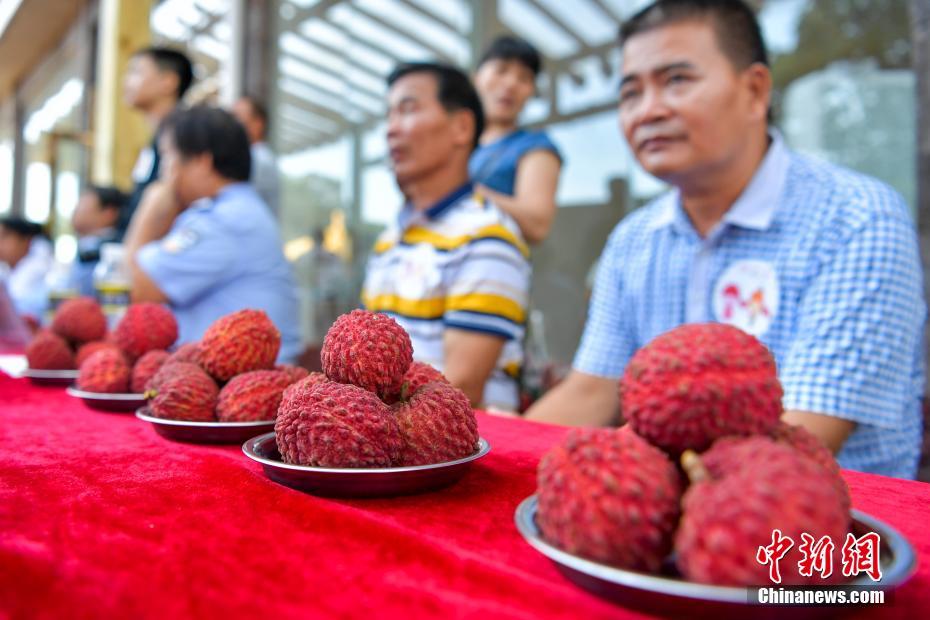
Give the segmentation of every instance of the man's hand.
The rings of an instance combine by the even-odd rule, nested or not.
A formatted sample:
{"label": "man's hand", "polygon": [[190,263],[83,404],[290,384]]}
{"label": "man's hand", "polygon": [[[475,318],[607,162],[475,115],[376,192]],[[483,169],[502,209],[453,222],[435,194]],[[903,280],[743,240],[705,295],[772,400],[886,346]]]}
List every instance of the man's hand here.
{"label": "man's hand", "polygon": [[132,282],[131,299],[133,303],[147,301],[164,303],[169,301],[167,297],[139,266],[136,260],[136,254],[145,244],[162,238],[167,234],[181,210],[170,188],[162,182],[156,181],[147,188],[131,221],[124,242],[130,275]]}
{"label": "man's hand", "polygon": [[616,422],[619,416],[619,401],[617,380],[587,374],[573,370],[564,381],[547,393],[528,410],[525,417],[539,422],[577,426],[606,426]]}
{"label": "man's hand", "polygon": [[449,328],[444,331],[444,374],[451,384],[460,389],[467,395],[474,407],[480,406],[483,400],[484,386],[496,365],[505,341],[502,337],[478,332]]}
{"label": "man's hand", "polygon": [[781,419],[785,423],[804,427],[809,432],[817,437],[835,454],[839,452],[848,437],[856,427],[855,422],[829,415],[803,411],[789,410],[784,413]]}

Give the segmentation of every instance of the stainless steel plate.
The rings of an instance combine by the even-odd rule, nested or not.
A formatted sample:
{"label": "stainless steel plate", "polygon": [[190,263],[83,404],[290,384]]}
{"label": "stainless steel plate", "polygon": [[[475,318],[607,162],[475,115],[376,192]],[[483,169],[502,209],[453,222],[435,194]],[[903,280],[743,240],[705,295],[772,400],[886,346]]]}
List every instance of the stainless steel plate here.
{"label": "stainless steel plate", "polygon": [[[718,620],[733,618],[785,617],[788,611],[793,619],[800,618],[835,616],[838,608],[829,606],[796,607],[765,606],[749,603],[748,588],[716,586],[685,581],[671,570],[668,575],[653,575],[626,570],[606,565],[565,552],[544,540],[535,522],[537,510],[537,495],[532,495],[519,504],[515,513],[515,524],[520,533],[531,546],[554,562],[559,571],[575,584],[615,603],[644,612],[675,617],[712,617]],[[842,585],[873,587],[877,589],[890,590],[902,585],[913,573],[916,567],[916,557],[913,547],[897,530],[876,518],[857,510],[852,510],[852,532],[858,536],[870,531],[880,533],[881,546],[882,581],[876,585],[866,575]]]}
{"label": "stainless steel plate", "polygon": [[223,422],[218,421],[212,422],[188,421],[158,418],[151,415],[146,406],[137,410],[135,416],[141,420],[151,423],[158,434],[170,440],[194,443],[221,444],[239,444],[261,432],[273,430],[275,421]]}
{"label": "stainless steel plate", "polygon": [[385,497],[420,493],[435,490],[452,484],[461,478],[473,461],[486,455],[491,450],[488,442],[480,437],[476,452],[468,457],[443,463],[419,466],[384,468],[324,468],[287,464],[282,461],[275,442],[275,433],[271,432],[246,441],[243,445],[243,451],[247,457],[261,464],[266,475],[277,483],[316,495],[348,497]]}
{"label": "stainless steel plate", "polygon": [[78,370],[74,369],[68,370],[49,370],[26,368],[22,376],[28,378],[33,383],[41,385],[71,385],[76,379],[78,375]]}
{"label": "stainless steel plate", "polygon": [[82,400],[90,407],[97,410],[111,412],[134,412],[145,404],[145,400],[142,394],[127,393],[121,394],[115,394],[83,391],[74,387],[67,387],[66,393]]}

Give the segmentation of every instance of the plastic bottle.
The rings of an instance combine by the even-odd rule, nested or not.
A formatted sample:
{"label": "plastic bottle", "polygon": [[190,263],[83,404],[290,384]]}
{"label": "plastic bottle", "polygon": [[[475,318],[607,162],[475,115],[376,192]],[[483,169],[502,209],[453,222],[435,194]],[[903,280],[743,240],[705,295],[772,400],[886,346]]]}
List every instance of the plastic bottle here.
{"label": "plastic bottle", "polygon": [[124,246],[119,243],[104,243],[100,249],[100,259],[93,272],[94,285],[97,298],[102,307],[108,323],[108,329],[112,330],[123,316],[130,303],[131,282],[124,258]]}
{"label": "plastic bottle", "polygon": [[66,300],[78,296],[78,291],[76,286],[71,277],[71,267],[69,264],[56,261],[45,277],[45,284],[48,296],[48,305],[45,313],[44,322],[47,326],[50,324],[58,307]]}

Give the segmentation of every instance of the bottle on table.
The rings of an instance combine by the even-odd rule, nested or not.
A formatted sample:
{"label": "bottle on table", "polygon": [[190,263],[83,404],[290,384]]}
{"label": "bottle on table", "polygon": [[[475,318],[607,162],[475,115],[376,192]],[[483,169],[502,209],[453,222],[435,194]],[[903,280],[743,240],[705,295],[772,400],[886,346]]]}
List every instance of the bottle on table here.
{"label": "bottle on table", "polygon": [[93,272],[94,286],[97,298],[107,318],[108,329],[112,330],[123,316],[130,303],[131,282],[125,260],[125,254],[123,245],[119,243],[104,243],[100,249],[100,259]]}
{"label": "bottle on table", "polygon": [[48,273],[45,278],[45,282],[48,298],[48,303],[43,321],[47,325],[51,324],[58,307],[66,300],[78,296],[78,290],[71,276],[71,268],[69,264],[56,261]]}

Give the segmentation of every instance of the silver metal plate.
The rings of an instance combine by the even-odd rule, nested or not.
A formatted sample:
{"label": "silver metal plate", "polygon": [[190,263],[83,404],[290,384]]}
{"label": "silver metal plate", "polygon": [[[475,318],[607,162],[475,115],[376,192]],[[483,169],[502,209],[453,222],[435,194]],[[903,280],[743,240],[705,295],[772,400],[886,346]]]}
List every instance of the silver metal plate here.
{"label": "silver metal plate", "polygon": [[90,407],[97,410],[109,412],[134,412],[145,404],[144,394],[126,393],[118,394],[90,392],[78,389],[72,386],[66,389],[66,393],[81,400]]}
{"label": "silver metal plate", "polygon": [[[729,618],[785,617],[788,612],[792,618],[835,617],[838,608],[829,606],[799,607],[762,606],[750,603],[747,588],[708,585],[686,581],[676,574],[656,575],[621,569],[583,558],[563,551],[544,540],[535,522],[538,503],[535,494],[520,503],[515,512],[514,521],[519,532],[532,547],[550,559],[563,574],[575,584],[617,604],[644,612],[675,617],[712,617],[718,620]],[[881,538],[882,581],[877,584],[867,577],[861,577],[841,585],[866,586],[884,590],[891,590],[903,584],[916,570],[916,557],[913,547],[897,530],[876,518],[857,510],[852,510],[852,532],[858,536],[871,531],[879,533]]]}
{"label": "silver metal plate", "polygon": [[472,462],[486,455],[491,450],[488,442],[480,437],[476,452],[464,458],[443,463],[418,466],[383,468],[325,468],[288,464],[282,461],[276,445],[275,434],[271,432],[251,439],[243,444],[243,451],[247,457],[261,464],[266,475],[272,480],[280,484],[316,495],[347,497],[387,497],[428,492],[453,484],[463,476]]}
{"label": "silver metal plate", "polygon": [[78,370],[73,369],[65,370],[49,370],[28,368],[23,372],[22,376],[29,379],[32,383],[40,385],[71,385],[76,379],[78,375]]}
{"label": "silver metal plate", "polygon": [[239,444],[259,433],[274,429],[274,420],[239,422],[209,422],[166,419],[152,416],[146,406],[137,410],[135,416],[141,420],[151,423],[155,431],[164,438],[176,441],[192,443],[217,444]]}

